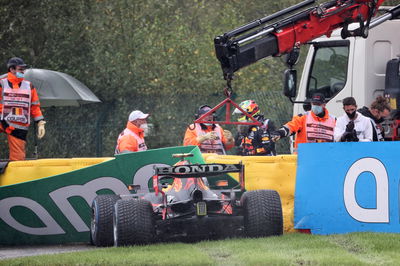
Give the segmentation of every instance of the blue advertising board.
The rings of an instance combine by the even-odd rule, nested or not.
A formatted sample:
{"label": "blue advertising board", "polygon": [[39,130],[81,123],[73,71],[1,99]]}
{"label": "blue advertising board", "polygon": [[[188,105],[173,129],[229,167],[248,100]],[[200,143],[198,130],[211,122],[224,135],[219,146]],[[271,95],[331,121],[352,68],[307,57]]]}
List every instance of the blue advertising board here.
{"label": "blue advertising board", "polygon": [[400,195],[399,191],[400,171],[400,142],[385,142],[349,143],[312,143],[299,145],[298,156],[298,163],[296,181],[294,223],[296,229],[310,229],[313,234],[330,234],[356,232],[400,232],[399,201]]}

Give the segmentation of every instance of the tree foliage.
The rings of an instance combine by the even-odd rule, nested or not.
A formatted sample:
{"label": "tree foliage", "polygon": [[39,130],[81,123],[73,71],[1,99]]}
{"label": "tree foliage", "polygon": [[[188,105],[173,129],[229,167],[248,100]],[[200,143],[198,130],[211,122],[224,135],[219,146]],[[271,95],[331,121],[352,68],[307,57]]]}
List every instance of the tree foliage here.
{"label": "tree foliage", "polygon": [[[50,69],[68,73],[84,83],[102,100],[102,104],[89,104],[79,108],[67,107],[46,108],[45,113],[49,135],[40,143],[42,156],[48,157],[112,155],[118,133],[124,128],[129,112],[136,109],[151,113],[155,131],[148,139],[149,147],[156,148],[181,144],[185,128],[193,119],[193,114],[200,104],[214,105],[224,99],[222,89],[225,85],[219,63],[215,56],[213,41],[214,37],[253,20],[273,13],[301,1],[295,0],[267,1],[254,0],[250,2],[242,0],[223,1],[187,0],[131,0],[68,0],[64,1],[30,0],[1,1],[0,10],[2,17],[0,25],[0,37],[1,41],[0,60],[2,73],[6,72],[5,63],[11,56],[20,56],[32,67]],[[267,91],[281,91],[281,78],[284,65],[280,59],[270,58],[237,72],[234,88],[239,101],[258,93],[265,96]],[[290,116],[290,104],[278,94],[274,104],[286,106],[280,114],[274,114],[274,106],[260,106],[267,116],[276,117],[278,124]]]}

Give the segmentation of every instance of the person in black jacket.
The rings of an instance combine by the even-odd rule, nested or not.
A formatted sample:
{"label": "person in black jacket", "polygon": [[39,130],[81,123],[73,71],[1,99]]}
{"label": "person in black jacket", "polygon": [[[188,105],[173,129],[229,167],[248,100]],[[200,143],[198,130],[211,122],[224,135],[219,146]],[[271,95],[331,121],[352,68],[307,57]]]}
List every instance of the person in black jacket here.
{"label": "person in black jacket", "polygon": [[[239,155],[247,156],[256,155],[267,156],[276,155],[275,144],[272,140],[271,134],[275,129],[275,127],[270,119],[266,119],[261,113],[258,104],[253,100],[247,100],[240,103],[239,106],[241,108],[258,121],[262,124],[261,126],[247,125],[238,125],[238,132],[235,139],[235,145],[239,147]],[[236,108],[233,113],[234,115],[241,114],[241,115],[238,119],[239,122],[252,122],[252,120],[247,117]]]}
{"label": "person in black jacket", "polygon": [[375,101],[371,104],[370,108],[369,108],[365,106],[359,109],[358,108],[358,112],[367,117],[370,118],[372,124],[373,130],[373,141],[384,141],[384,132],[382,128],[381,124],[384,120],[384,119],[390,115],[391,109],[389,103],[388,104],[387,99],[381,96],[378,96]]}

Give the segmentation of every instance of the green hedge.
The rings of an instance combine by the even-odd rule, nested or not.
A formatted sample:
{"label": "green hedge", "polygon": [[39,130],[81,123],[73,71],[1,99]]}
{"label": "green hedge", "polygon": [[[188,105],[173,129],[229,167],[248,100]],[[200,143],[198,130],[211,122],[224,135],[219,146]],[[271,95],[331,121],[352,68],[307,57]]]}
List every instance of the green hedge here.
{"label": "green hedge", "polygon": [[[214,37],[250,21],[272,13],[299,1],[249,1],[239,0],[225,1],[175,0],[158,1],[154,0],[118,1],[95,0],[65,1],[35,0],[27,1],[16,0],[3,2],[0,9],[3,19],[0,25],[0,38],[2,45],[0,52],[1,73],[6,72],[5,64],[11,56],[23,57],[27,63],[34,67],[56,70],[70,74],[84,83],[102,100],[102,104],[90,104],[78,108],[70,107],[44,108],[48,135],[39,143],[40,157],[105,156],[112,155],[118,133],[123,129],[129,112],[136,109],[151,113],[155,131],[148,139],[149,147],[156,148],[181,144],[186,125],[193,121],[193,115],[199,105],[206,104],[213,105],[223,100],[223,89],[225,85],[219,63],[215,56],[213,41]],[[279,125],[291,118],[291,105],[282,94],[282,73],[285,67],[280,59],[268,58],[238,72],[233,84],[238,101],[253,98],[260,103],[262,110]],[[30,133],[28,157],[32,157],[34,134]],[[280,153],[289,152],[286,144],[279,148]],[[7,149],[2,147],[0,158],[6,158]],[[0,146],[5,146],[5,139],[3,135]]]}

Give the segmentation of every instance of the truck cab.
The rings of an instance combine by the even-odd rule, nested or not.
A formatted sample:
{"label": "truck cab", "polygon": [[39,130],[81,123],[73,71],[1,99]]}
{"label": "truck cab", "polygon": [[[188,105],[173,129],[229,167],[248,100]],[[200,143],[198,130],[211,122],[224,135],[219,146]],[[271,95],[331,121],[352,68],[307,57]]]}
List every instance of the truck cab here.
{"label": "truck cab", "polygon": [[[378,95],[385,95],[385,81],[387,64],[391,60],[400,56],[400,19],[393,19],[385,22],[371,29],[367,38],[357,37],[353,37],[343,40],[340,35],[340,30],[335,30],[330,38],[322,37],[315,40],[310,44],[299,86],[296,102],[301,102],[309,99],[314,92],[318,92],[323,93],[328,101],[327,108],[331,114],[337,117],[344,114],[342,103],[343,98],[351,96],[355,98],[360,109],[363,106],[369,106]],[[305,112],[302,103],[295,103],[293,113],[295,115]],[[386,137],[390,136],[390,126],[385,129]],[[396,105],[391,107],[396,110]]]}
{"label": "truck cab", "polygon": [[[303,107],[315,92],[323,93],[327,101],[327,108],[332,115],[339,116],[343,114],[342,99],[353,95],[359,107],[368,106],[380,95],[388,98],[392,109],[396,111],[400,110],[400,77],[399,73],[400,59],[400,6],[380,8],[384,0],[328,1],[310,8],[305,7],[315,4],[316,0],[307,0],[300,3],[244,25],[218,36],[214,40],[216,56],[220,63],[229,90],[235,72],[264,58],[271,56],[275,57],[286,55],[286,63],[289,68],[284,73],[283,92],[294,105],[293,114],[297,115],[305,112]],[[294,67],[298,60],[300,47],[305,44],[309,44],[309,52],[306,59],[298,90],[296,85],[297,73]],[[396,117],[389,122],[384,136],[394,140],[400,139],[400,111]],[[384,14],[379,14],[379,8]]]}

